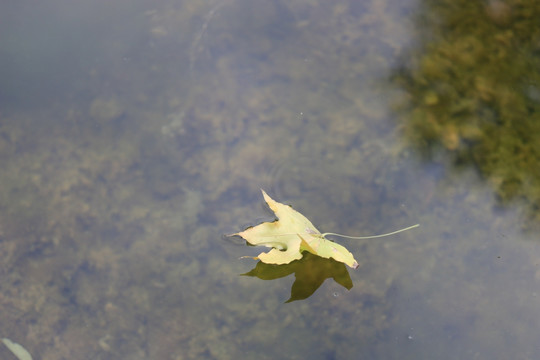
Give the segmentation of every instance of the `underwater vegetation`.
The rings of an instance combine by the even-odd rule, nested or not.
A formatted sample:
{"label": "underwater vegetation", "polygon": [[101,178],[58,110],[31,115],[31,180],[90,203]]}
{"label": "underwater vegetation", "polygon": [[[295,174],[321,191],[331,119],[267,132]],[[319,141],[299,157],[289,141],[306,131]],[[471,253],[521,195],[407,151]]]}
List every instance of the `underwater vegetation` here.
{"label": "underwater vegetation", "polygon": [[540,220],[540,28],[538,24],[540,3],[534,0],[484,1],[423,1],[424,7],[415,20],[420,33],[418,47],[410,50],[403,66],[394,73],[393,78],[406,92],[407,96],[397,107],[402,116],[405,135],[426,159],[431,159],[441,151],[451,155],[453,166],[474,166],[484,179],[494,187],[499,205],[522,200],[527,206],[527,227]]}

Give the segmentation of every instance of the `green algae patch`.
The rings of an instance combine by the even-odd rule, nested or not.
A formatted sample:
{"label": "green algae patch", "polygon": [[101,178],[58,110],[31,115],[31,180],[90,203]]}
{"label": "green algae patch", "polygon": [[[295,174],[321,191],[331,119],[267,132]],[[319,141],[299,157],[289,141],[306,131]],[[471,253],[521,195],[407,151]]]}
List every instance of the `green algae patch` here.
{"label": "green algae patch", "polygon": [[405,118],[404,131],[407,137],[427,159],[442,149],[453,156],[453,163],[458,166],[468,165],[476,167],[482,175],[494,188],[501,205],[522,198],[529,204],[530,218],[540,220],[540,151],[540,31],[537,20],[540,15],[540,4],[535,1],[507,1],[473,2],[461,1],[426,1],[425,11],[416,18],[424,35],[419,34],[423,41],[418,50],[413,50],[409,65],[396,72],[394,79],[411,95],[398,106]]}

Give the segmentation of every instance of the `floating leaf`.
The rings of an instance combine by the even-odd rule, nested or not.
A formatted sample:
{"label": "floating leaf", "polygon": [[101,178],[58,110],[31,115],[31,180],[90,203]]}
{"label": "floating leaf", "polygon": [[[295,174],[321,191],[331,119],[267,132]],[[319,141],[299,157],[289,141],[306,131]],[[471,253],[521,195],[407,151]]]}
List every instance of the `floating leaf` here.
{"label": "floating leaf", "polygon": [[29,352],[23,347],[19,344],[14,342],[7,338],[2,338],[2,341],[15,356],[20,360],[32,360],[32,358]]}
{"label": "floating leaf", "polygon": [[290,206],[275,201],[263,190],[261,190],[264,198],[270,208],[279,219],[272,222],[264,222],[256,226],[234,234],[243,238],[252,245],[269,247],[274,248],[268,252],[264,252],[253,258],[268,264],[286,264],[302,258],[302,252],[306,251],[324,258],[330,258],[356,269],[359,265],[350,252],[343,246],[325,238],[326,234],[350,238],[363,239],[386,236],[418,226],[416,225],[387,234],[365,237],[353,237],[330,233],[321,234],[309,220]]}

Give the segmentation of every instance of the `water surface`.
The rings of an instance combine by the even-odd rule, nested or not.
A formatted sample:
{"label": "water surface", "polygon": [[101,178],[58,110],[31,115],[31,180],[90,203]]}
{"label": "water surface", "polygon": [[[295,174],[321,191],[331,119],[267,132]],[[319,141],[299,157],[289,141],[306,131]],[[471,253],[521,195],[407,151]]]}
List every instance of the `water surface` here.
{"label": "water surface", "polygon": [[[538,6],[533,2],[484,2],[378,1],[244,0],[127,2],[50,0],[36,7],[13,1],[0,5],[0,84],[0,183],[1,335],[26,347],[36,359],[420,359],[527,359],[538,357],[540,255],[537,236],[539,187],[538,156],[539,56]],[[357,270],[314,262],[324,281],[309,297],[287,303],[296,280],[317,271],[298,271],[298,263],[267,280],[243,275],[258,265],[243,255],[255,256],[262,250],[223,236],[273,218],[260,196],[260,188],[306,215],[322,231],[362,236],[387,232],[420,222],[421,227],[386,239],[340,240],[361,264]],[[5,347],[0,349],[1,358],[14,358]]]}

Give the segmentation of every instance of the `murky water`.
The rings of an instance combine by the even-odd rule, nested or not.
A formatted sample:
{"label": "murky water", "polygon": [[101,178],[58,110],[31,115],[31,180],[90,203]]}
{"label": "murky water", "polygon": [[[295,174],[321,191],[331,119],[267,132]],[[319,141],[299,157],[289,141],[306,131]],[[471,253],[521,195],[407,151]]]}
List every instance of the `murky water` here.
{"label": "murky water", "polygon": [[[127,2],[50,0],[37,7],[10,1],[0,5],[0,103],[0,272],[0,335],[21,344],[37,359],[508,359],[538,358],[540,319],[540,248],[537,237],[540,185],[538,146],[540,34],[535,22],[540,9],[535,2],[496,1],[480,2],[382,1],[244,0]],[[387,232],[418,223],[420,228],[379,240],[338,240],[353,253],[361,266],[353,271],[342,264],[309,256],[291,265],[266,267],[242,256],[255,256],[262,250],[223,236],[273,218],[260,196],[260,188],[306,215],[321,231],[363,236]],[[0,358],[14,358],[7,348],[1,347]]]}

